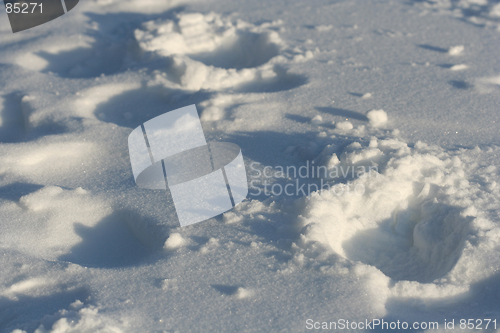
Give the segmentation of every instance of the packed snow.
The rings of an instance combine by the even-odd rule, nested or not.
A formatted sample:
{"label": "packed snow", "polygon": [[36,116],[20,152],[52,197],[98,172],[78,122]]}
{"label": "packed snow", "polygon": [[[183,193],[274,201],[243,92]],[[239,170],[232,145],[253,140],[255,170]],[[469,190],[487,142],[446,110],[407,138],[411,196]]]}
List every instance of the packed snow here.
{"label": "packed snow", "polygon": [[[441,332],[466,331],[469,318],[474,320],[473,331],[500,331],[500,8],[497,0],[362,1],[358,0],[271,1],[83,0],[69,13],[41,26],[13,34],[6,13],[0,20],[0,333],[135,332],[275,332],[334,331],[333,323],[349,320],[351,332],[384,332],[383,320],[391,331]],[[180,227],[171,196],[166,191],[142,189],[134,183],[126,139],[133,129],[160,114],[195,103],[207,141],[232,142],[242,148],[249,187],[248,197],[229,212],[197,224]],[[389,326],[398,321],[409,325],[408,329]]]}

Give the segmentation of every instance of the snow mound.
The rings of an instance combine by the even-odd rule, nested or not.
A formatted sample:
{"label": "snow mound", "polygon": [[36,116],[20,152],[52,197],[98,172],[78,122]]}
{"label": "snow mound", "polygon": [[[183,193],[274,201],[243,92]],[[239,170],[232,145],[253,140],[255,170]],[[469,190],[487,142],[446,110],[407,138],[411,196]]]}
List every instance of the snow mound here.
{"label": "snow mound", "polygon": [[448,50],[448,54],[452,56],[457,56],[462,54],[464,50],[465,49],[463,45],[459,45],[451,47]]}
{"label": "snow mound", "polygon": [[[445,13],[460,18],[465,19],[470,22],[477,25],[491,26],[499,30],[500,26],[498,22],[498,17],[500,17],[500,6],[496,0],[462,0],[458,1],[452,0],[427,0],[423,1],[424,8],[425,7],[439,13]],[[418,3],[421,1],[413,1]]]}
{"label": "snow mound", "polygon": [[387,122],[388,118],[387,113],[383,110],[371,110],[366,115],[369,120],[370,124],[375,127],[378,127],[382,125]]}
{"label": "snow mound", "polygon": [[[371,139],[369,144],[352,143],[341,155],[341,163],[345,169],[348,165],[377,165],[377,172],[373,169],[347,184],[339,184],[343,191],[324,189],[300,200],[303,211],[298,221],[302,229],[305,242],[314,241],[325,245],[342,257],[376,267],[394,280],[406,280],[427,283],[443,281],[459,285],[467,285],[493,273],[491,262],[475,261],[474,258],[485,254],[491,243],[498,242],[498,226],[491,223],[482,211],[486,197],[490,200],[498,200],[498,190],[484,189],[481,182],[477,180],[477,173],[494,175],[496,168],[480,169],[465,152],[448,152],[436,146],[430,146],[419,142],[412,147],[396,139]],[[493,226],[495,232],[490,231]]]}
{"label": "snow mound", "polygon": [[278,54],[283,44],[278,34],[270,30],[262,29],[241,21],[234,24],[215,13],[204,15],[200,13],[191,13],[187,14],[178,14],[176,21],[151,21],[143,24],[143,30],[135,30],[135,36],[142,50],[156,52],[160,55],[165,56],[187,54],[193,59],[210,66],[225,68],[245,68],[256,67],[265,63]]}
{"label": "snow mound", "polygon": [[[302,331],[307,318],[318,320],[386,318],[409,321],[498,317],[500,229],[499,224],[500,191],[497,111],[500,82],[497,57],[498,0],[437,0],[405,2],[359,1],[308,3],[300,0],[283,3],[218,1],[99,0],[79,2],[79,9],[23,34],[12,34],[6,20],[0,22],[0,157],[0,332],[36,332],[182,332],[203,329],[210,331]],[[140,189],[134,183],[127,146],[130,131],[162,113],[196,103],[206,138],[240,145],[250,177],[292,191],[252,196],[221,216],[179,230],[174,204],[169,192]],[[276,176],[277,169],[308,170],[318,166],[326,167],[327,177]],[[399,123],[401,132],[388,126]]]}
{"label": "snow mound", "polygon": [[[46,315],[42,321],[42,325],[35,330],[34,333],[119,333],[124,332],[122,325],[98,313],[99,311],[98,307],[90,306],[84,307],[84,304],[80,301],[76,301],[71,304],[69,310],[61,310],[57,313],[53,315]],[[20,333],[25,331],[16,330]]]}
{"label": "snow mound", "polygon": [[[185,13],[177,15],[176,20],[162,20],[150,21],[143,24],[142,28],[135,30],[135,37],[142,51],[147,55],[166,58],[168,63],[166,73],[169,80],[180,85],[183,89],[194,90],[206,89],[215,90],[231,88],[244,84],[275,83],[279,86],[299,79],[288,74],[279,64],[283,64],[293,61],[303,61],[313,57],[311,51],[303,53],[298,52],[290,60],[283,56],[286,48],[278,33],[270,28],[282,25],[281,21],[264,24],[258,26],[250,24],[240,20],[234,23],[218,14]],[[253,87],[246,87],[245,91]]]}
{"label": "snow mound", "polygon": [[55,186],[47,186],[22,197],[18,200],[4,205],[4,215],[3,225],[5,229],[0,236],[2,246],[15,248],[36,257],[54,260],[63,255],[69,253],[71,248],[80,242],[81,238],[78,232],[78,227],[90,227],[96,225],[102,218],[111,213],[111,209],[90,193],[81,188],[68,190]]}
{"label": "snow mound", "polygon": [[185,239],[183,238],[181,234],[177,233],[172,233],[166,241],[164,245],[164,248],[169,251],[177,249],[183,246],[187,243]]}

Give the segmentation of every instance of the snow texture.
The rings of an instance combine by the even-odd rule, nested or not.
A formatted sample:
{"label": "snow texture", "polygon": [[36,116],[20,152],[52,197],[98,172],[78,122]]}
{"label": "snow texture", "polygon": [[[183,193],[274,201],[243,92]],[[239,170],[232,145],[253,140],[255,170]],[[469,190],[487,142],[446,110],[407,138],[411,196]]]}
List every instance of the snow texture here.
{"label": "snow texture", "polygon": [[[493,0],[360,1],[294,0],[286,2],[210,0],[205,2],[141,0],[82,0],[70,13],[36,28],[13,34],[4,13],[0,22],[0,333],[130,332],[307,332],[306,319],[316,322],[382,320],[407,322],[436,321],[445,333],[444,320],[473,319],[500,319],[500,116],[500,2]],[[242,148],[250,189],[248,197],[235,208],[208,221],[180,228],[171,196],[166,191],[142,189],[135,185],[129,158],[127,138],[134,128],[163,113],[195,103],[207,141],[233,142]]]}

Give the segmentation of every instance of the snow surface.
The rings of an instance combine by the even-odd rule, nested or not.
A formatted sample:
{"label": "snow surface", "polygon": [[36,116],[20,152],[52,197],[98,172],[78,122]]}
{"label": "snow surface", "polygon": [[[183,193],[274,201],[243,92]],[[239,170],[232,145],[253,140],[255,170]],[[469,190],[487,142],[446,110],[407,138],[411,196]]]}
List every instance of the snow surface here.
{"label": "snow surface", "polygon": [[[236,1],[82,0],[70,13],[41,26],[12,35],[6,14],[0,20],[0,332],[307,332],[306,319],[329,322],[338,320],[439,321],[442,333],[444,320],[454,320],[457,332],[459,319],[500,319],[500,108],[500,2],[493,0],[356,1]],[[180,228],[171,199],[164,191],[139,189],[134,183],[126,142],[130,131],[158,114],[196,103],[207,140],[235,142],[242,148],[249,181],[255,181],[246,200],[229,212],[205,222]],[[283,175],[287,167],[327,171],[324,177]],[[290,184],[293,195],[266,191],[262,179],[278,189]]]}

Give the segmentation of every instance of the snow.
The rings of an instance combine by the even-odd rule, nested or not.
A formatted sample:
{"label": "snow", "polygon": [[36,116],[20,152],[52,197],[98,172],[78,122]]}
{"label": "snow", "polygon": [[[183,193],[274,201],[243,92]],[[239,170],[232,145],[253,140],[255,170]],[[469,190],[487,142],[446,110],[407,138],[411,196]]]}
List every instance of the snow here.
{"label": "snow", "polygon": [[316,125],[320,125],[323,121],[322,117],[320,116],[322,115],[316,115],[311,121],[312,124]]}
{"label": "snow", "polygon": [[367,113],[367,117],[371,125],[375,127],[378,127],[382,125],[387,122],[388,118],[387,114],[384,110],[380,109],[381,110],[372,110]]}
{"label": "snow", "polygon": [[456,46],[450,47],[448,51],[448,54],[453,56],[457,56],[461,54],[464,50],[464,46],[462,45],[458,45]]}
{"label": "snow", "polygon": [[[362,1],[208,1],[82,0],[70,13],[41,26],[13,34],[3,13],[0,25],[0,331],[9,333],[116,332],[304,332],[308,318],[315,322],[384,320],[405,322],[436,321],[444,333],[444,320],[455,320],[455,331],[461,319],[500,319],[499,303],[500,231],[500,138],[498,129],[500,97],[500,5],[496,0]],[[196,104],[207,142],[232,142],[242,148],[249,186],[247,198],[236,207],[208,221],[180,227],[170,191],[143,189],[135,184],[127,140],[134,129],[165,112]],[[176,119],[184,132],[192,127],[190,119]]]}
{"label": "snow", "polygon": [[335,124],[336,128],[343,131],[348,131],[353,129],[353,124],[351,122],[347,121],[342,121],[344,122],[339,122]]}
{"label": "snow", "polygon": [[170,234],[163,247],[167,250],[174,250],[183,246],[186,244],[186,240],[183,238],[181,234],[177,233],[174,233]]}

